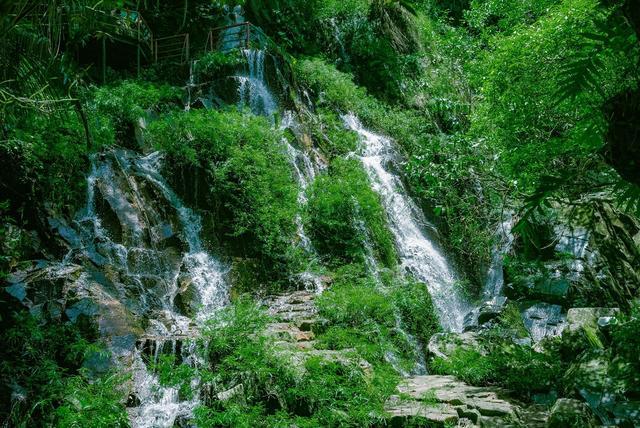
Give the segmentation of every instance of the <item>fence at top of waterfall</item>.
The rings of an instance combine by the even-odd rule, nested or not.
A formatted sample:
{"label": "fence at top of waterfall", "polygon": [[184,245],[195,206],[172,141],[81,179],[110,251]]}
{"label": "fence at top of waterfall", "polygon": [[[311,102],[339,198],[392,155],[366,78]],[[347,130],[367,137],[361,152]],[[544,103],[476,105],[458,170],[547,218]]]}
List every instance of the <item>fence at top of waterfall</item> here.
{"label": "fence at top of waterfall", "polygon": [[205,48],[206,51],[213,51],[217,50],[225,53],[238,48],[263,48],[268,46],[272,47],[276,45],[260,28],[247,21],[240,23],[214,28],[209,31]]}

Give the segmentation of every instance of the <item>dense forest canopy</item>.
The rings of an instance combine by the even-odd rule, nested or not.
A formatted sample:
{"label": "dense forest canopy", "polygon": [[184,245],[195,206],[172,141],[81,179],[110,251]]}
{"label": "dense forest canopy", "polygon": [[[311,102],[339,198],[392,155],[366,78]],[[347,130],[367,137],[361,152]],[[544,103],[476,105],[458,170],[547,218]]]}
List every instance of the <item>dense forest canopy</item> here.
{"label": "dense forest canopy", "polygon": [[0,333],[0,418],[4,426],[114,427],[267,426],[636,426],[640,425],[640,167],[640,4],[635,0],[195,0],[175,1],[0,0]]}

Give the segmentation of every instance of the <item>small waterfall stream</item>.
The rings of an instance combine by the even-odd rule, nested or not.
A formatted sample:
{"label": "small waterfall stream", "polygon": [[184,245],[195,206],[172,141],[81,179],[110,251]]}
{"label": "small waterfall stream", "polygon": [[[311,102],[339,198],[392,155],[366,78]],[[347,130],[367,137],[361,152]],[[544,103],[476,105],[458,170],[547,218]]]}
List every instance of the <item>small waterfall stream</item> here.
{"label": "small waterfall stream", "polygon": [[[242,52],[246,60],[247,64],[244,74],[234,76],[239,83],[238,90],[238,107],[243,108],[248,107],[252,114],[264,116],[275,122],[274,116],[278,109],[278,104],[268,85],[265,75],[265,61],[266,51],[262,49],[243,49]],[[291,164],[294,177],[299,187],[298,200],[301,209],[307,204],[306,192],[321,167],[318,163],[313,161],[306,150],[295,147],[284,136],[282,141]],[[295,245],[299,245],[310,256],[315,257],[315,250],[310,239],[305,232],[302,216],[299,212],[294,219],[297,229]],[[319,293],[323,290],[321,279],[313,272],[305,271],[296,275],[296,280],[301,283],[308,289],[312,289]],[[285,111],[279,127],[282,131],[289,130],[299,137],[299,125],[292,111]]]}
{"label": "small waterfall stream", "polygon": [[[198,398],[183,399],[176,388],[161,386],[150,364],[157,363],[161,354],[172,354],[177,361],[194,366],[203,363],[196,354],[195,341],[199,324],[228,302],[228,290],[224,280],[225,268],[206,252],[200,238],[201,218],[193,211],[186,207],[160,174],[162,155],[158,152],[143,156],[122,150],[115,150],[94,159],[91,173],[88,178],[87,207],[80,221],[86,239],[85,250],[89,259],[99,266],[106,266],[117,273],[117,287],[122,295],[122,299],[130,302],[133,312],[148,319],[148,325],[132,356],[133,392],[138,402],[137,406],[129,409],[132,427],[173,427],[177,421],[187,421],[198,403]],[[183,301],[182,308],[177,307],[176,302],[181,297]]]}
{"label": "small waterfall stream", "polygon": [[238,82],[239,107],[248,107],[254,115],[262,115],[271,118],[278,108],[278,104],[268,87],[265,77],[265,50],[261,49],[243,49],[242,52],[247,62],[247,66],[244,73],[234,77]]}
{"label": "small waterfall stream", "polygon": [[[301,210],[308,202],[306,193],[308,188],[316,177],[317,171],[317,167],[311,159],[308,153],[293,146],[285,136],[282,141],[285,145],[289,159],[293,168],[294,176],[299,187],[298,198],[298,202]],[[315,254],[315,250],[310,239],[306,234],[301,214],[297,213],[295,220],[297,228],[297,237],[300,246],[308,253]],[[298,129],[298,124],[292,112],[288,110],[284,112],[282,121],[279,128],[283,130],[289,129],[295,134]]]}
{"label": "small waterfall stream", "polygon": [[394,157],[393,145],[390,139],[368,131],[353,114],[342,116],[346,126],[358,134],[362,142],[362,154],[360,158],[370,178],[372,187],[380,196],[388,218],[390,227],[395,239],[402,266],[419,280],[425,282],[431,295],[442,326],[446,331],[462,331],[464,316],[472,308],[456,285],[458,277],[430,232],[434,228],[427,221],[421,211],[409,197],[399,177],[389,171],[387,167]]}

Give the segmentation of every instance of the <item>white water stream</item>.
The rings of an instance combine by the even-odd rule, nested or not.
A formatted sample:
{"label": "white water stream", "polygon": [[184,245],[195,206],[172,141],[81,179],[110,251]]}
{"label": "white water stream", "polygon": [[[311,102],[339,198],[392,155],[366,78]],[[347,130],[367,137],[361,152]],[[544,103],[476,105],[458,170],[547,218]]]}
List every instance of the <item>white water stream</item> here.
{"label": "white water stream", "polygon": [[453,267],[448,261],[435,239],[435,229],[426,219],[421,211],[409,197],[400,178],[391,172],[389,167],[393,161],[395,153],[392,141],[388,138],[374,133],[364,128],[355,115],[349,114],[342,117],[346,126],[358,134],[362,144],[362,154],[360,158],[369,176],[373,189],[379,194],[388,218],[390,228],[394,236],[402,267],[417,279],[425,283],[431,295],[442,326],[446,331],[462,331],[464,317],[471,309],[471,305],[466,300],[458,286],[458,277]]}
{"label": "white water stream", "polygon": [[[198,326],[228,302],[228,289],[224,280],[225,268],[207,253],[200,239],[201,219],[196,213],[184,205],[159,172],[163,156],[156,152],[144,157],[119,149],[93,161],[93,168],[88,178],[87,207],[80,222],[84,225],[88,244],[86,248],[89,258],[99,265],[109,265],[118,270],[123,294],[137,294],[136,310],[149,318],[149,325],[134,352],[132,368],[133,380],[133,392],[139,404],[129,410],[132,427],[149,428],[173,427],[177,421],[187,421],[198,404],[198,395],[191,399],[183,399],[176,388],[162,386],[150,365],[157,362],[161,354],[170,354],[183,363],[194,366],[202,363],[194,352]],[[175,301],[178,294],[185,292],[184,287],[191,287],[194,311],[193,319],[176,308]],[[186,246],[181,255],[172,256],[170,251],[163,250],[163,239],[175,233]],[[117,221],[101,218],[97,205],[98,192],[117,217]],[[113,232],[115,223],[119,224],[121,234]],[[171,222],[170,217],[174,217],[177,221]]]}

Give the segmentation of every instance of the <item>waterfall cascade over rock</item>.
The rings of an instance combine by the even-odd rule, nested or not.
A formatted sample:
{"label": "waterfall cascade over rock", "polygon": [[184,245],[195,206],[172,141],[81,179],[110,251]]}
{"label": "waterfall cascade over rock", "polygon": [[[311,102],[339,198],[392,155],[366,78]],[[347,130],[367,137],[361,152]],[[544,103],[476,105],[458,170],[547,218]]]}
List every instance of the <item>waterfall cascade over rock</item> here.
{"label": "waterfall cascade over rock", "polygon": [[226,268],[207,252],[201,240],[201,220],[197,213],[185,206],[160,173],[162,156],[158,151],[145,156],[122,150],[115,150],[99,156],[93,160],[93,167],[88,179],[87,206],[79,221],[82,226],[87,256],[92,262],[111,274],[109,278],[117,290],[112,297],[124,301],[135,315],[146,320],[147,327],[137,340],[137,346],[123,360],[132,370],[132,392],[138,405],[129,409],[132,427],[172,427],[179,420],[188,420],[198,401],[197,395],[191,399],[181,398],[177,388],[161,386],[152,366],[158,362],[161,355],[168,354],[180,362],[193,366],[203,363],[195,353],[195,340],[198,334],[198,326],[228,301],[228,292],[224,277]]}
{"label": "waterfall cascade over rock", "polygon": [[358,134],[362,143],[362,151],[361,160],[370,178],[373,189],[380,195],[382,203],[386,211],[390,227],[395,239],[402,267],[417,279],[424,282],[428,288],[437,310],[443,329],[450,331],[462,331],[464,317],[471,308],[457,284],[458,276],[435,239],[435,229],[425,218],[421,211],[410,198],[400,178],[389,170],[395,155],[392,140],[365,129],[356,116],[351,113],[343,117],[346,126]]}

